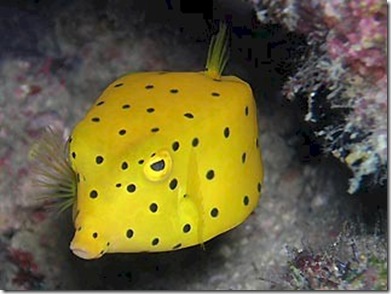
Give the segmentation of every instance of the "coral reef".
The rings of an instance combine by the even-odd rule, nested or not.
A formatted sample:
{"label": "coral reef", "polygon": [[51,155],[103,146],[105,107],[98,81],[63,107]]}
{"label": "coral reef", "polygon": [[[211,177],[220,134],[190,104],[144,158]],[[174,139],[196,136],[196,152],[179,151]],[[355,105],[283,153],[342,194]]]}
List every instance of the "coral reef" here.
{"label": "coral reef", "polygon": [[18,249],[10,248],[7,255],[7,260],[11,263],[16,266],[16,271],[15,275],[12,279],[12,283],[24,289],[40,289],[40,285],[45,277],[42,274],[38,272],[38,268],[36,262],[35,264],[33,253]]}
{"label": "coral reef", "polygon": [[343,162],[353,171],[353,177],[350,181],[349,193],[357,192],[364,179],[369,179],[368,183],[382,184],[387,177],[387,72],[386,68],[387,60],[386,40],[387,30],[387,2],[380,0],[368,0],[346,1],[335,0],[329,1],[319,0],[303,1],[287,0],[283,1],[267,0],[251,1],[257,12],[258,19],[263,23],[279,23],[290,31],[307,36],[308,49],[299,63],[297,72],[286,81],[283,91],[287,99],[308,99],[308,108],[305,120],[312,124],[316,135],[322,138],[325,151],[330,153]]}
{"label": "coral reef", "polygon": [[345,228],[336,239],[336,241],[325,249],[314,250],[310,248],[303,249],[291,248],[287,245],[287,250],[289,258],[286,279],[294,289],[303,290],[381,290],[387,289],[388,285],[387,280],[387,240],[384,239],[384,235],[374,232],[371,238],[365,237],[370,233],[358,234],[352,234],[357,229],[351,228],[352,224],[345,223]]}

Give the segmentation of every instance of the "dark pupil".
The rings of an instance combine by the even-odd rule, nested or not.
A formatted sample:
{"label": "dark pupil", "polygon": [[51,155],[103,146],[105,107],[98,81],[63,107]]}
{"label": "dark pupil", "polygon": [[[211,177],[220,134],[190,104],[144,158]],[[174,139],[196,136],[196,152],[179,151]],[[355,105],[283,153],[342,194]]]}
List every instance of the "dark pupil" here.
{"label": "dark pupil", "polygon": [[151,163],[151,168],[155,171],[160,171],[164,169],[165,168],[165,164],[164,160],[159,160],[161,161],[156,162],[152,164]]}

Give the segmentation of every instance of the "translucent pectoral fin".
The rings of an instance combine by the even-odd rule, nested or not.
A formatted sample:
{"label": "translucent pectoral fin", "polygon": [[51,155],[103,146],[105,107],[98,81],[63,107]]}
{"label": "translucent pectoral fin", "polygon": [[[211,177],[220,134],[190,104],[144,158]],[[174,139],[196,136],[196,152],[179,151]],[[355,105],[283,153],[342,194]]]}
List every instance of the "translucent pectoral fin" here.
{"label": "translucent pectoral fin", "polygon": [[202,191],[201,191],[199,174],[198,171],[198,167],[197,154],[191,150],[187,167],[187,176],[188,176],[184,195],[182,201],[182,212],[187,215],[185,217],[189,218],[190,217],[192,221],[196,226],[197,232],[197,244],[201,244],[203,247],[204,237],[203,239],[204,217],[204,213]]}

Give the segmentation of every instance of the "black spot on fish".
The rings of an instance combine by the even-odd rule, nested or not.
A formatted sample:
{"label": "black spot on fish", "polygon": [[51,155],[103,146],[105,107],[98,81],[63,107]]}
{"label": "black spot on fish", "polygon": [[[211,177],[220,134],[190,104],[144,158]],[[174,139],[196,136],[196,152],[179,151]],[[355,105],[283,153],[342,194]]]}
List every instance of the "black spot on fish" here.
{"label": "black spot on fish", "polygon": [[95,231],[92,235],[92,236],[95,240],[98,236],[98,233],[96,232]]}
{"label": "black spot on fish", "polygon": [[249,203],[249,197],[248,196],[244,196],[243,201],[243,203],[246,207]]}
{"label": "black spot on fish", "polygon": [[126,237],[130,239],[131,238],[133,237],[134,233],[132,229],[128,229],[126,232]]}
{"label": "black spot on fish", "polygon": [[221,95],[217,92],[213,92],[210,94],[214,97],[218,97]]}
{"label": "black spot on fish", "polygon": [[199,139],[198,138],[194,138],[192,141],[192,146],[194,147],[198,146],[199,142]]}
{"label": "black spot on fish", "polygon": [[97,164],[102,164],[104,160],[105,159],[101,156],[97,156],[95,160]]}
{"label": "black spot on fish", "polygon": [[177,249],[181,247],[182,245],[183,244],[179,243],[173,247],[173,249]]}
{"label": "black spot on fish", "polygon": [[190,232],[191,228],[191,225],[189,224],[185,224],[183,228],[183,232],[186,233]]}
{"label": "black spot on fish", "polygon": [[261,183],[259,183],[258,182],[257,187],[258,192],[261,192]]}
{"label": "black spot on fish", "polygon": [[155,127],[156,128],[152,128],[151,131],[151,132],[155,133],[159,131],[159,128]]}
{"label": "black spot on fish", "polygon": [[138,164],[142,165],[144,162],[144,160],[142,159],[138,161]]}
{"label": "black spot on fish", "polygon": [[175,94],[179,92],[179,90],[177,89],[170,89],[170,93]]}
{"label": "black spot on fish", "polygon": [[130,193],[132,193],[136,191],[136,186],[133,184],[129,184],[127,187],[127,191]]}
{"label": "black spot on fish", "polygon": [[93,117],[91,120],[91,121],[96,122],[100,122],[100,118],[96,117]]}
{"label": "black spot on fish", "polygon": [[124,129],[122,129],[119,131],[119,135],[123,136],[124,135],[126,134],[126,130]]}
{"label": "black spot on fish", "polygon": [[249,113],[249,109],[247,105],[245,108],[245,114],[247,117]]}
{"label": "black spot on fish", "polygon": [[71,155],[73,156],[71,157],[75,159],[76,157],[76,153],[74,152],[73,151]]}
{"label": "black spot on fish", "polygon": [[152,241],[152,245],[154,246],[158,245],[159,241],[159,238],[154,238]]}
{"label": "black spot on fish", "polygon": [[124,170],[126,170],[128,167],[128,163],[124,161],[121,165],[121,169]]}
{"label": "black spot on fish", "polygon": [[242,155],[242,163],[245,163],[246,159],[246,155],[245,151]]}
{"label": "black spot on fish", "polygon": [[170,189],[173,190],[177,187],[178,182],[177,179],[175,179],[175,178],[171,180],[169,184]]}
{"label": "black spot on fish", "polygon": [[113,86],[117,88],[118,87],[124,86],[123,85],[123,83],[119,83]]}
{"label": "black spot on fish", "polygon": [[152,113],[156,110],[153,108],[147,108],[146,112],[147,111],[148,113]]}
{"label": "black spot on fish", "polygon": [[175,141],[172,145],[172,147],[173,151],[177,151],[178,150],[180,146],[179,142]]}
{"label": "black spot on fish", "polygon": [[130,107],[130,105],[128,104],[124,104],[122,107],[122,109],[129,109]]}
{"label": "black spot on fish", "polygon": [[106,102],[103,101],[101,101],[97,103],[96,106],[100,106],[104,104]]}
{"label": "black spot on fish", "polygon": [[218,216],[219,212],[217,208],[213,208],[210,212],[211,217],[216,218]]}
{"label": "black spot on fish", "polygon": [[117,183],[115,186],[118,188],[119,188],[123,185],[121,183]]}
{"label": "black spot on fish", "polygon": [[193,119],[194,117],[195,116],[191,113],[185,113],[184,116],[190,119]]}
{"label": "black spot on fish", "polygon": [[224,130],[224,137],[227,138],[230,136],[230,130],[227,126]]}
{"label": "black spot on fish", "polygon": [[96,190],[94,190],[90,191],[90,195],[89,193],[90,197],[90,198],[94,199],[98,197],[98,194]]}
{"label": "black spot on fish", "polygon": [[152,203],[149,207],[150,211],[153,213],[157,212],[158,208],[158,205],[156,203]]}
{"label": "black spot on fish", "polygon": [[206,173],[206,177],[208,180],[212,180],[213,179],[215,175],[214,170],[210,170]]}
{"label": "black spot on fish", "polygon": [[149,90],[154,88],[154,86],[150,84],[149,84],[145,86],[145,89]]}

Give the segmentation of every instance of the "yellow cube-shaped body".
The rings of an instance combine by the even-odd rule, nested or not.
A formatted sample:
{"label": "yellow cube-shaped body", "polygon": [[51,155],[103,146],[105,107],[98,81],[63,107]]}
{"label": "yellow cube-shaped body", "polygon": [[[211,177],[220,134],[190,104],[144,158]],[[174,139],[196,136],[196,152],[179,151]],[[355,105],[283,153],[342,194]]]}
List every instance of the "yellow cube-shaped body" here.
{"label": "yellow cube-shaped body", "polygon": [[70,248],[82,258],[96,258],[107,252],[144,252],[169,251],[200,244],[242,223],[256,207],[259,199],[263,177],[263,170],[258,137],[257,109],[250,86],[237,77],[229,76],[216,80],[202,72],[191,73],[177,72],[152,72],[126,75],[115,81],[105,90],[85,117],[74,129],[71,136],[69,148],[70,161],[78,179],[75,224],[76,232]]}

